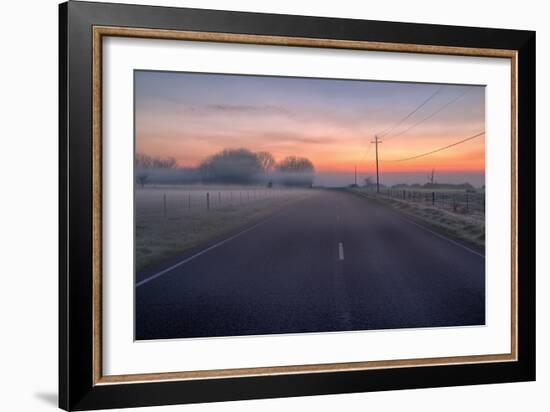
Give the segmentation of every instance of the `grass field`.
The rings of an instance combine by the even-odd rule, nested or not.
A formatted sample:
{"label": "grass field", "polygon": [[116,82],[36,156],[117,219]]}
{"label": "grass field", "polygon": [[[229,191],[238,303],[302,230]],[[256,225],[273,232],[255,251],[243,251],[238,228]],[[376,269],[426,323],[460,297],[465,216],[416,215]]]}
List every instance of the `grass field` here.
{"label": "grass field", "polygon": [[359,195],[363,196],[387,206],[401,211],[442,232],[464,241],[476,249],[480,250],[484,250],[485,246],[485,217],[484,213],[475,212],[467,214],[433,207],[425,203],[409,200],[403,200],[395,197],[391,197],[383,195],[378,195],[374,192],[369,192],[359,189],[349,189]]}
{"label": "grass field", "polygon": [[138,272],[184,252],[186,250],[232,233],[243,227],[254,223],[282,209],[292,203],[303,199],[315,193],[315,189],[295,189],[240,186],[160,185],[136,189],[135,200],[135,209],[136,271]]}

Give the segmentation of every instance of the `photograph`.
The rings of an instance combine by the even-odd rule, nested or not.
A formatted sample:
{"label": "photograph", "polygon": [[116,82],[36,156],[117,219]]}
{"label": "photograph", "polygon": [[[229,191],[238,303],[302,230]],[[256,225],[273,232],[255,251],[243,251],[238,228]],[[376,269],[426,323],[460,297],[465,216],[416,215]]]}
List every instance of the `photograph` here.
{"label": "photograph", "polygon": [[142,70],[134,72],[134,200],[135,340],[147,340],[362,331],[414,328],[480,327],[486,324],[485,235],[485,85],[386,81],[377,79],[343,79]]}

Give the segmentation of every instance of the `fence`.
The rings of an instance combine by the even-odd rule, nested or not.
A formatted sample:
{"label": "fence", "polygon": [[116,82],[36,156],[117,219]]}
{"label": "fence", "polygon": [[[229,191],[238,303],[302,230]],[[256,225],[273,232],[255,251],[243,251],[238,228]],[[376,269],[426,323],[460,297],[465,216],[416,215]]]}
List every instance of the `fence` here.
{"label": "fence", "polygon": [[410,202],[418,203],[427,206],[451,211],[455,213],[472,214],[485,214],[485,192],[449,191],[430,191],[424,190],[420,191],[405,189],[387,188],[381,190],[379,194],[390,198]]}
{"label": "fence", "polygon": [[164,190],[156,188],[157,189],[141,189],[136,192],[136,215],[139,217],[146,217],[161,216],[165,218],[180,216],[183,214],[200,213],[218,210],[230,207],[235,207],[251,205],[258,202],[287,195],[288,190],[271,188],[222,189],[204,190],[178,190],[170,189]]}

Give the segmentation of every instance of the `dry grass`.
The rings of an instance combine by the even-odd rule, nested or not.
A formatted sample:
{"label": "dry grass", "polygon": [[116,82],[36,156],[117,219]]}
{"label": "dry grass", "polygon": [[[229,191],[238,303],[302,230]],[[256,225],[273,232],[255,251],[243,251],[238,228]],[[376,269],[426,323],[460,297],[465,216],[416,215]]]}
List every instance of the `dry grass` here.
{"label": "dry grass", "polygon": [[479,250],[484,250],[485,246],[485,223],[484,216],[476,215],[466,215],[435,208],[419,203],[383,196],[376,196],[376,194],[368,194],[355,190],[352,191],[359,195],[375,201],[386,206],[396,209],[430,226],[439,231],[464,241]]}
{"label": "dry grass", "polygon": [[[223,201],[225,195],[229,200],[228,188],[221,194],[222,202],[217,204],[218,192],[224,188],[210,188],[212,199],[211,209],[207,210],[203,200],[199,201],[198,192],[202,200],[206,189],[172,186],[140,189],[136,194],[136,272],[141,271],[178,255],[192,247],[199,246],[215,239],[222,238],[259,221],[293,203],[311,195],[312,190],[295,190],[275,189],[271,192],[263,191],[264,195],[251,195],[251,201],[247,195],[241,203],[236,198],[234,202]],[[187,197],[190,192],[195,197],[191,209],[187,209]],[[167,215],[164,215],[162,200],[163,193],[167,193]],[[230,188],[234,196],[238,189]]]}

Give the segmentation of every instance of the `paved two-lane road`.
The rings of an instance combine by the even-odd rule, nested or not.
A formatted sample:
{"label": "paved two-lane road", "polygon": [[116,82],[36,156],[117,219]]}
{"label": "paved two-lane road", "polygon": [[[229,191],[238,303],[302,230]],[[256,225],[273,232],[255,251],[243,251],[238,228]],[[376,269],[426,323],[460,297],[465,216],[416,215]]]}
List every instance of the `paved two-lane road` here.
{"label": "paved two-lane road", "polygon": [[395,211],[346,191],[321,191],[234,237],[197,255],[195,251],[176,261],[185,263],[152,279],[150,273],[138,275],[136,291],[136,339],[224,336],[398,328],[480,325],[485,323],[485,260],[483,256],[411,222]]}

